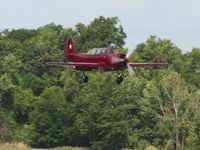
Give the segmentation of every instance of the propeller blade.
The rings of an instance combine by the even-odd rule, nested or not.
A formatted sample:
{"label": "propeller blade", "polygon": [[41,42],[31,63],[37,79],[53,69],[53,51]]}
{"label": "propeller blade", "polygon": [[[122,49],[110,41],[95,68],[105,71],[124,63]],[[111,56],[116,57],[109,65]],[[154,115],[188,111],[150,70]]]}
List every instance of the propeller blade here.
{"label": "propeller blade", "polygon": [[126,55],[126,58],[129,58],[134,51],[134,49],[128,49],[128,51]]}
{"label": "propeller blade", "polygon": [[134,76],[135,73],[133,69],[129,64],[128,62],[127,65],[129,76]]}

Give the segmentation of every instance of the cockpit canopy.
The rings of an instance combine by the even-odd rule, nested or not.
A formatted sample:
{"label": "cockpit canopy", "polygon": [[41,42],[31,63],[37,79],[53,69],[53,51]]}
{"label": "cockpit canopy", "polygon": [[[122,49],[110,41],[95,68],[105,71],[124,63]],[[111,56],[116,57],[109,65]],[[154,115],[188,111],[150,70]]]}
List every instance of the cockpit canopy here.
{"label": "cockpit canopy", "polygon": [[108,48],[94,48],[90,50],[89,50],[87,54],[92,55],[103,55],[107,53],[109,50],[109,52],[113,52],[112,49]]}

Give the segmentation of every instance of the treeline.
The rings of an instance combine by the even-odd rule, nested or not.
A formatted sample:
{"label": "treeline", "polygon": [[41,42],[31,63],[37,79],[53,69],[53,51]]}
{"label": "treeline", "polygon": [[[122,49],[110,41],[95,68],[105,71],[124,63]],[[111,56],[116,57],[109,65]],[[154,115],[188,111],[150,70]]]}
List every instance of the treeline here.
{"label": "treeline", "polygon": [[22,141],[34,147],[50,147],[66,145],[91,147],[96,150],[116,150],[122,148],[142,149],[150,144],[160,149],[182,149],[195,150],[199,149],[200,137],[200,48],[195,48],[185,54],[169,40],[165,39],[160,39],[154,36],[149,37],[146,42],[137,45],[129,61],[138,62],[167,62],[169,67],[151,68],[135,68],[135,77],[129,77],[128,75],[120,86],[115,83],[117,73],[102,73],[98,72],[88,73],[90,79],[88,83],[83,83],[79,80],[81,73],[75,72],[68,68],[50,67],[46,66],[44,62],[52,60],[63,61],[62,56],[55,56],[54,54],[63,54],[63,44],[66,37],[72,36],[79,52],[86,52],[91,48],[112,46],[119,51],[128,51],[123,47],[126,35],[117,17],[97,17],[88,25],[79,23],[73,28],[65,28],[60,25],[56,25],[52,23],[36,29],[24,29],[10,30],[6,29],[0,32],[0,141],[4,142],[15,141]]}

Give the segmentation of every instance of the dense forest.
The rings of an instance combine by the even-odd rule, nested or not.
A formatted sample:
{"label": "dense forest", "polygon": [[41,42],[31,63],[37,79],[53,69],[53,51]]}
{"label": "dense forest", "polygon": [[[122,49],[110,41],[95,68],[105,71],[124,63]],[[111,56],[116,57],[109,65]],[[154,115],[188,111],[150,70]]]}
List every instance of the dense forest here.
{"label": "dense forest", "polygon": [[[112,46],[117,51],[128,51],[124,47],[126,35],[117,17],[110,17],[106,18],[101,16],[96,18],[88,25],[79,23],[73,28],[65,28],[61,25],[57,25],[53,23],[34,29],[5,29],[0,32],[0,142],[23,142],[33,147],[51,147],[67,145],[89,147],[96,150],[116,150],[122,148],[143,149],[147,146],[152,145],[159,149],[180,150],[196,150],[200,149],[200,48],[193,48],[190,52],[184,53],[173,43],[167,39],[161,39],[155,36],[151,36],[143,43],[139,43],[134,50],[134,52],[130,58],[130,62],[168,62],[168,67],[152,67],[134,68],[135,72],[134,77],[129,77],[127,71],[125,80],[119,85],[115,82],[117,74],[114,72],[103,73],[99,72],[87,72],[90,79],[88,83],[83,83],[79,80],[80,72],[75,72],[69,68],[46,66],[45,61],[63,61],[63,45],[66,37],[72,36],[78,51],[83,53],[94,47],[108,47]],[[59,54],[62,56],[57,56],[53,54]]]}

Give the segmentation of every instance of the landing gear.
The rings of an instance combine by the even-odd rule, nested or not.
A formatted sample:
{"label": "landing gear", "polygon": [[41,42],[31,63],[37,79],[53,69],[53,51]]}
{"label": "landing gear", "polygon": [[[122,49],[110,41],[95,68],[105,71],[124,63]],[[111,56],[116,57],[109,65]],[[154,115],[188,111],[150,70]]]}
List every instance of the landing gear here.
{"label": "landing gear", "polygon": [[85,75],[83,71],[82,78],[82,82],[87,83],[89,79],[88,76]]}
{"label": "landing gear", "polygon": [[116,81],[117,84],[121,84],[124,78],[123,72],[120,74],[118,73]]}
{"label": "landing gear", "polygon": [[117,84],[121,84],[122,80],[123,82],[123,77],[122,76],[118,76],[116,80]]}
{"label": "landing gear", "polygon": [[86,75],[83,75],[82,77],[82,81],[85,83],[87,83],[89,79]]}

